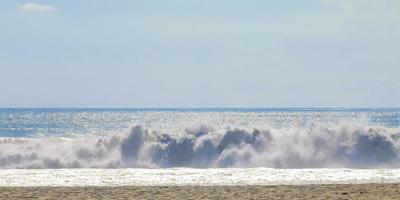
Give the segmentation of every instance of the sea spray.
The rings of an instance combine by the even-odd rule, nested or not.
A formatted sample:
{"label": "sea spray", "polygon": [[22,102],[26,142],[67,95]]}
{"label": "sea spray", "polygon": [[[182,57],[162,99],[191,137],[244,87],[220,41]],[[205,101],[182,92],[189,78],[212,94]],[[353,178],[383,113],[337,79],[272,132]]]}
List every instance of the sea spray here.
{"label": "sea spray", "polygon": [[181,167],[209,168],[230,167],[309,168],[395,168],[400,167],[400,133],[399,129],[376,126],[353,124],[349,123],[332,126],[313,124],[303,127],[272,129],[259,129],[255,127],[251,130],[236,128],[223,131],[217,131],[202,125],[195,128],[191,127],[179,133],[173,134],[167,134],[160,130],[149,130],[142,126],[134,126],[122,133],[117,133],[99,136],[92,135],[69,138],[54,137],[28,138],[10,138],[4,137],[0,139],[0,168],[158,168]]}

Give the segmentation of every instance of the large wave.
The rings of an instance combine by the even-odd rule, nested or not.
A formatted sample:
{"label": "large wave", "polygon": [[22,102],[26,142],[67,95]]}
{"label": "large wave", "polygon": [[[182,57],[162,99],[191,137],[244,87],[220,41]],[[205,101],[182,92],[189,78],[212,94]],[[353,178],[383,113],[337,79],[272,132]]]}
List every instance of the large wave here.
{"label": "large wave", "polygon": [[0,138],[0,168],[137,168],[194,167],[198,168],[221,167],[260,167],[283,168],[363,168],[400,167],[400,132],[396,129],[374,126],[348,125],[326,126],[311,125],[303,128],[261,129],[246,130],[242,129],[229,129],[222,131],[209,130],[205,125],[189,129],[176,134],[164,134],[160,131],[151,131],[139,126],[134,126],[125,133],[117,133],[104,136],[83,136],[75,138],[53,138],[49,137],[35,138]]}

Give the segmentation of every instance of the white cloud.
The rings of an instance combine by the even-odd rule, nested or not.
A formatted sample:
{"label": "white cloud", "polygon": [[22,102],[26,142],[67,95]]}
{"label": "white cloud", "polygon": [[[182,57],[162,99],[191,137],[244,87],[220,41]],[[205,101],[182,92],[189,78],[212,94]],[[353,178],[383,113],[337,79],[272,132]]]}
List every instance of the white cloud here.
{"label": "white cloud", "polygon": [[42,12],[57,11],[58,9],[54,6],[50,5],[46,5],[34,3],[27,3],[21,6],[21,10],[29,12]]}

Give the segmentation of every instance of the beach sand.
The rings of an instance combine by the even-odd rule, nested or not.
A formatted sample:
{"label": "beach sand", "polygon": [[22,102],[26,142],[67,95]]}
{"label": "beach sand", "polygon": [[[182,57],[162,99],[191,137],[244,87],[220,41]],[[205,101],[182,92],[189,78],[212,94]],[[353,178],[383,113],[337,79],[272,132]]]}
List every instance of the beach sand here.
{"label": "beach sand", "polygon": [[286,186],[163,186],[137,186],[115,187],[27,187],[23,188],[19,187],[6,187],[0,188],[0,199],[59,199],[160,199],[273,199],[271,200],[280,199],[306,199],[308,200],[313,199],[317,200],[322,199],[360,199],[373,200],[400,199],[400,184],[354,184],[350,185],[308,185]]}

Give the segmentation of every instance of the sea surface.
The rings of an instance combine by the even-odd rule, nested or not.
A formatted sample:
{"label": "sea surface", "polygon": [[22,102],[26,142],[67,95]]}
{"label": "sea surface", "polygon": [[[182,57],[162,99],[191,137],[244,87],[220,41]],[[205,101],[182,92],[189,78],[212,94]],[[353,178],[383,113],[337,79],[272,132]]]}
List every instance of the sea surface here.
{"label": "sea surface", "polygon": [[159,185],[200,184],[204,185],[257,184],[353,183],[384,182],[400,182],[400,109],[388,108],[381,109],[303,108],[195,108],[181,109],[167,108],[145,109],[21,109],[0,109],[0,186],[65,185]]}

